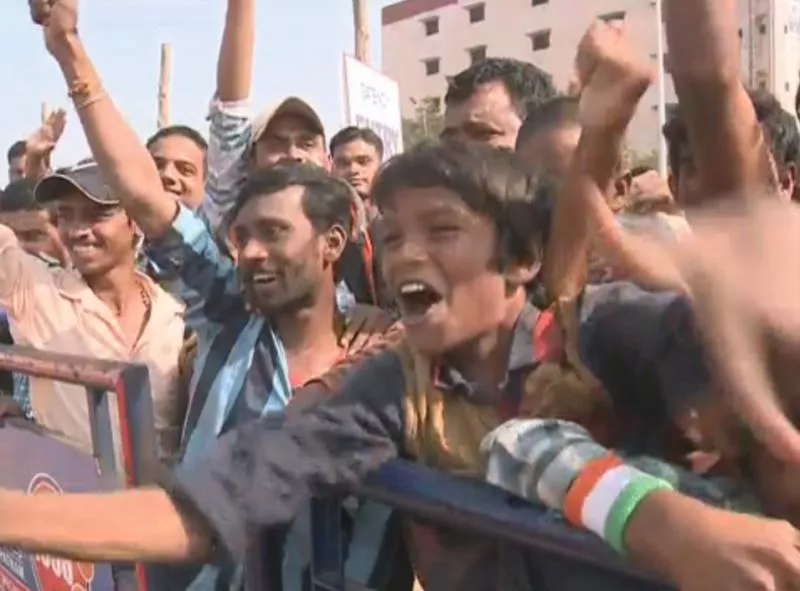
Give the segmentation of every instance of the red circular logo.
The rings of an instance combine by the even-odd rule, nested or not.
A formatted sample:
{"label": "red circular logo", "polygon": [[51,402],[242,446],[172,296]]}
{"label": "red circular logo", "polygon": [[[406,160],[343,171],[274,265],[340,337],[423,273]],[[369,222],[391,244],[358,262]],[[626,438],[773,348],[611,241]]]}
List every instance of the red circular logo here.
{"label": "red circular logo", "polygon": [[[46,555],[35,555],[33,560],[34,572],[40,591],[91,591],[91,585],[94,578],[94,565],[90,563],[81,563],[63,558]],[[61,494],[62,490],[56,481],[49,475],[41,473],[33,477],[28,488],[28,494],[36,495],[55,494]]]}

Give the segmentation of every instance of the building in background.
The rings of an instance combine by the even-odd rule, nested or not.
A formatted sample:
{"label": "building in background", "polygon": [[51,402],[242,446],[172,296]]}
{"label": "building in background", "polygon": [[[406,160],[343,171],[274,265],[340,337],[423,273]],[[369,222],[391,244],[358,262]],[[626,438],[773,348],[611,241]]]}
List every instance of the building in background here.
{"label": "building in background", "polygon": [[[552,74],[557,85],[564,89],[572,73],[573,58],[580,39],[593,19],[624,20],[633,44],[655,63],[657,59],[657,25],[655,0],[403,0],[384,7],[382,17],[383,72],[399,83],[404,117],[412,118],[421,102],[440,104],[446,88],[446,78],[485,57],[512,57],[532,62]],[[790,112],[794,112],[794,98],[800,74],[800,0],[739,0],[739,12],[743,73],[747,85],[769,89]],[[658,93],[655,84],[643,99],[630,129],[628,141],[632,150],[641,155],[657,151],[659,140]],[[676,101],[671,79],[666,75],[665,96],[667,103]]]}

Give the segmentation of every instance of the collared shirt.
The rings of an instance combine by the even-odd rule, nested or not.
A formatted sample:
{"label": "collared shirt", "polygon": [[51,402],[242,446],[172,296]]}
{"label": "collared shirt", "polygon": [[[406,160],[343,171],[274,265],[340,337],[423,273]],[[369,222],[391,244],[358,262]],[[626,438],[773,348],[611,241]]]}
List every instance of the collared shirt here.
{"label": "collared shirt", "polygon": [[[185,319],[187,328],[197,334],[197,355],[190,383],[189,402],[183,436],[184,442],[188,441],[203,412],[206,401],[223,404],[220,428],[229,428],[232,423],[230,415],[239,393],[244,387],[260,342],[272,349],[276,344],[265,331],[268,326],[263,316],[251,314],[247,307],[241,288],[238,273],[232,261],[221,252],[204,219],[181,205],[170,232],[160,240],[149,245],[148,254],[160,268],[179,274],[183,287],[182,298],[186,305]],[[283,408],[284,404],[277,404],[276,410]]]}
{"label": "collared shirt", "polygon": [[[212,453],[198,465],[177,470],[166,487],[178,502],[189,502],[207,520],[221,547],[240,561],[245,555],[248,533],[254,525],[268,527],[290,522],[304,499],[357,484],[367,474],[399,455],[405,455],[405,379],[400,355],[391,348],[364,360],[352,369],[341,384],[341,393],[313,408],[284,419],[269,418],[244,425],[220,439]],[[691,318],[680,318],[691,309],[681,304],[679,296],[661,297],[624,284],[609,294],[602,288],[586,296],[581,312],[581,340],[592,351],[605,348],[605,359],[614,359],[613,367],[606,368],[605,377],[623,373],[627,378],[612,380],[610,386],[622,390],[609,392],[614,400],[622,403],[645,399],[667,400],[685,395],[685,391],[702,392],[708,382],[701,358],[687,354],[696,352],[694,333],[685,329],[691,326]],[[631,359],[627,354],[635,331],[629,335],[601,330],[602,321],[612,317],[634,319],[643,338],[638,344],[644,353]],[[522,334],[529,340],[527,327],[516,332],[511,354],[513,359]],[[621,336],[629,337],[620,350],[616,339]],[[586,362],[594,366],[604,356],[594,356]],[[658,357],[643,358],[658,351]],[[641,407],[649,409],[649,401]]]}
{"label": "collared shirt", "polygon": [[[139,340],[132,350],[115,315],[94,293],[75,270],[49,268],[22,249],[13,233],[8,227],[0,225],[0,304],[7,309],[11,332],[16,344],[31,346],[44,351],[145,364],[149,368],[156,429],[162,448],[168,449],[176,445],[179,421],[177,415],[177,361],[183,338],[182,306],[144,275],[140,277],[149,294],[151,305],[150,316]],[[92,451],[90,424],[85,391],[83,387],[33,377],[30,381],[30,399],[34,418],[41,425],[65,435],[86,451]],[[119,451],[119,433],[116,402],[112,395],[110,405],[116,445]]]}

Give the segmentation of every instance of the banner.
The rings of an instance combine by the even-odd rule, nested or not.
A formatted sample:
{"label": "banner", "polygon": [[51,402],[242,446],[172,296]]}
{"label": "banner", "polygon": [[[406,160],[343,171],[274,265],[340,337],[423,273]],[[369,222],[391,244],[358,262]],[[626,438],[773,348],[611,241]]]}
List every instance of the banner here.
{"label": "banner", "polygon": [[403,151],[402,128],[399,88],[397,82],[350,56],[344,55],[344,64],[345,124],[369,128],[376,132],[384,143],[384,158],[388,158]]}
{"label": "banner", "polygon": [[[109,489],[109,483],[98,475],[95,459],[35,427],[8,422],[0,428],[0,487],[24,491],[31,495],[59,494],[63,491],[76,492],[102,491]],[[46,555],[33,555],[9,548],[0,548],[0,591],[113,591],[115,587],[110,567],[106,565],[94,565]]]}

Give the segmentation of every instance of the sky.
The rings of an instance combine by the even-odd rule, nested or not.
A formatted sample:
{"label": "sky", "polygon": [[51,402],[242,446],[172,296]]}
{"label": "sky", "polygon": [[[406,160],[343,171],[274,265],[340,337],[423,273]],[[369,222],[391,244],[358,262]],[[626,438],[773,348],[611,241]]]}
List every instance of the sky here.
{"label": "sky", "polygon": [[[171,96],[171,122],[191,125],[207,134],[206,112],[214,90],[217,57],[227,1],[223,0],[81,0],[79,31],[111,97],[143,140],[155,131],[161,43],[173,44],[173,66]],[[342,89],[342,53],[353,52],[352,0],[257,0],[257,39],[253,96],[254,104],[264,108],[283,97],[294,94],[304,97],[318,110],[327,129],[335,129],[343,122]],[[0,93],[0,146],[4,164],[0,168],[0,187],[6,183],[5,151],[15,141],[27,137],[38,127],[43,101],[53,108],[68,108],[68,127],[53,157],[53,165],[64,166],[90,155],[79,124],[70,107],[66,86],[55,62],[45,49],[40,29],[31,23],[25,0],[0,0],[0,55],[4,56],[5,86]],[[372,67],[380,68],[380,10],[393,0],[369,0]]]}

